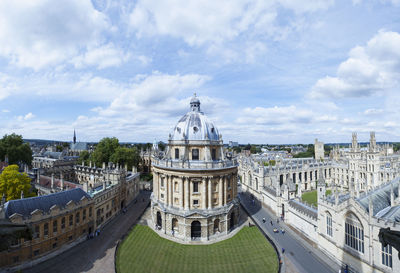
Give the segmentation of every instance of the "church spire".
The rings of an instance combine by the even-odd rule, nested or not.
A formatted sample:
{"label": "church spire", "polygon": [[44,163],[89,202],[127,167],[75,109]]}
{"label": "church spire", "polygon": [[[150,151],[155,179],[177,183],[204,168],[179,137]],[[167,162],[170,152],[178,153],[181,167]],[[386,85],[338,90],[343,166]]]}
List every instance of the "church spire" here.
{"label": "church spire", "polygon": [[75,145],[76,141],[76,133],[74,128],[74,130],[73,142]]}

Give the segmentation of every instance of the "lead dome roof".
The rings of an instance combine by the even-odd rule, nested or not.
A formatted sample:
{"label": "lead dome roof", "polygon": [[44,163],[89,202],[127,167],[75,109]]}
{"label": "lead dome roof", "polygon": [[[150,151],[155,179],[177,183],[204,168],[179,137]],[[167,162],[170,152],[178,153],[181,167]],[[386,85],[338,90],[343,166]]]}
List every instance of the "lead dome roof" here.
{"label": "lead dome roof", "polygon": [[204,113],[200,111],[200,101],[195,94],[192,98],[190,104],[191,110],[180,119],[174,129],[171,135],[171,140],[181,141],[182,140],[209,140],[216,141],[220,140],[219,132],[215,125],[210,121]]}

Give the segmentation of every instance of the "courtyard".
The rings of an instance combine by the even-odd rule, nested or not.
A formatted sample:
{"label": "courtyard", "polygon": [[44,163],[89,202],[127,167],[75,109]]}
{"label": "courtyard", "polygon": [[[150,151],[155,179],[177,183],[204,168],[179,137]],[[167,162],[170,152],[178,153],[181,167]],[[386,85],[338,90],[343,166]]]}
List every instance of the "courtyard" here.
{"label": "courtyard", "polygon": [[130,233],[118,248],[116,264],[118,273],[131,272],[188,272],[192,273],[201,272],[278,272],[278,259],[275,251],[273,247],[256,227],[243,227],[236,235],[229,239],[209,245],[185,245],[173,242],[160,237],[152,230],[148,227],[143,225],[136,225]]}
{"label": "courtyard", "polygon": [[[317,191],[315,190],[313,191],[307,192],[303,194],[302,195],[302,201],[314,206],[317,207],[318,203]],[[326,196],[330,195],[331,194],[331,190],[326,190]]]}

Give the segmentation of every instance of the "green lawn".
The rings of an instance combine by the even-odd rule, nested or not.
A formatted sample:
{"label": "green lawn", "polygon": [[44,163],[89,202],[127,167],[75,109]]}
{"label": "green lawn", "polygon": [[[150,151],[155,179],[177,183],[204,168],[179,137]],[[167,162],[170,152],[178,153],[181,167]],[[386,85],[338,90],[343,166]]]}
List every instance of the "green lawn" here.
{"label": "green lawn", "polygon": [[118,249],[117,258],[117,273],[132,272],[150,272],[159,273],[163,272],[180,273],[186,272],[190,273],[205,272],[278,272],[278,261],[277,256],[272,246],[259,231],[257,227],[245,227],[233,237],[224,241],[209,245],[184,245],[170,241],[160,237],[152,230],[148,226],[136,225],[132,231],[122,243]]}
{"label": "green lawn", "polygon": [[[302,201],[307,202],[309,204],[313,204],[311,205],[317,206],[317,191],[314,190],[314,191],[307,192],[303,194],[302,195]],[[331,190],[326,190],[326,196],[327,196],[331,194]]]}

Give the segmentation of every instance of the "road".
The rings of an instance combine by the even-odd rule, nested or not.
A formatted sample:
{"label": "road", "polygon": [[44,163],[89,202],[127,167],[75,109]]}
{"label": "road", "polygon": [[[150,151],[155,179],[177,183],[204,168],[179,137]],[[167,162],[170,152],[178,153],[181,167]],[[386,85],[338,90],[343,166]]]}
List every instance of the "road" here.
{"label": "road", "polygon": [[82,272],[110,273],[115,272],[114,263],[114,255],[116,246],[118,241],[135,223],[149,204],[149,199],[151,192],[141,192],[137,198],[137,203],[133,202],[129,205],[125,214],[121,214],[117,216],[101,230],[100,236],[84,242],[70,249],[55,257],[41,263],[29,269],[24,269],[23,272],[31,273],[48,272],[67,273]]}
{"label": "road", "polygon": [[[269,237],[271,237],[280,251],[283,247],[285,250],[284,255],[294,265],[299,272],[304,273],[327,273],[338,272],[339,266],[337,268],[332,268],[323,261],[327,261],[330,259],[321,252],[317,250],[313,252],[309,250],[300,242],[295,238],[296,234],[291,232],[285,232],[285,234],[280,233],[274,233],[273,229],[279,227],[279,231],[284,224],[276,222],[277,217],[272,215],[270,212],[258,204],[253,205],[250,197],[248,194],[240,193],[241,203],[247,210],[258,224]],[[264,217],[266,219],[266,223],[261,222]],[[270,222],[272,219],[273,225]],[[286,226],[284,229],[287,230]]]}

